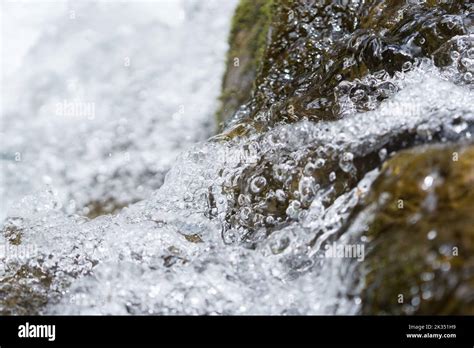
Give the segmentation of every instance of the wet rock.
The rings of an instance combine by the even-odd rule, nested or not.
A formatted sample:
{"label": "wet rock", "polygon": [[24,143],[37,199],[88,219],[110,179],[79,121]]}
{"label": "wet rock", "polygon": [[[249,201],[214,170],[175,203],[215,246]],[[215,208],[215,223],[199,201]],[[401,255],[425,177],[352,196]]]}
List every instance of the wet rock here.
{"label": "wet rock", "polygon": [[423,147],[399,153],[385,164],[382,172],[356,216],[371,215],[364,235],[367,239],[365,262],[359,265],[361,283],[354,287],[362,286],[362,314],[474,314],[474,217],[471,210],[474,205],[474,145],[452,145]]}
{"label": "wet rock", "polygon": [[222,105],[217,115],[219,124],[228,119],[236,112],[239,107],[250,100],[258,68],[262,62],[263,55],[266,45],[270,22],[273,10],[275,5],[273,0],[242,0],[237,8],[233,19],[232,26],[229,38],[229,50],[227,54],[227,67],[223,81],[221,99]]}
{"label": "wet rock", "polygon": [[[250,11],[248,2],[242,1],[235,21],[242,24],[232,31],[230,56],[252,57],[243,59],[244,65],[236,69],[229,58],[223,92],[223,112],[219,113],[221,121],[226,121],[228,126],[224,134],[231,137],[270,128],[277,123],[288,123],[305,118],[313,120],[333,120],[342,117],[348,109],[345,104],[350,103],[353,110],[364,111],[375,109],[381,101],[392,95],[399,89],[389,79],[395,75],[411,69],[432,54],[453,37],[468,34],[471,21],[469,6],[465,1],[448,1],[440,4],[435,1],[390,1],[365,2],[353,1],[341,2],[328,0],[322,1],[296,1],[286,0],[268,6],[264,16],[259,7],[254,5]],[[256,76],[252,91],[248,90],[255,72]],[[256,39],[258,27],[258,37],[267,37],[267,41]],[[250,98],[248,102],[240,107],[238,103]],[[447,63],[439,58],[436,62],[441,65]],[[369,74],[373,74],[369,80],[363,78]],[[233,119],[228,119],[234,111]]]}
{"label": "wet rock", "polygon": [[35,267],[21,266],[13,276],[2,278],[0,284],[0,297],[2,300],[0,306],[0,315],[32,315],[39,314],[39,310],[47,304],[50,299],[49,297],[53,281],[51,275],[47,273],[39,267]]}

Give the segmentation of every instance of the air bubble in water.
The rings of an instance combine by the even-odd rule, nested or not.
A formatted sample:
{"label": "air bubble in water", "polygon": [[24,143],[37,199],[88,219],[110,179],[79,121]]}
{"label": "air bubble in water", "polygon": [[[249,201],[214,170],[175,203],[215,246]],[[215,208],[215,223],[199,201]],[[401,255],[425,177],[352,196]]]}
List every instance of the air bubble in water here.
{"label": "air bubble in water", "polygon": [[291,201],[286,211],[286,214],[290,219],[297,220],[300,212],[301,210],[301,204],[299,201],[295,200],[294,200],[292,201]]}
{"label": "air bubble in water", "polygon": [[340,158],[339,163],[340,168],[345,172],[350,172],[353,168],[353,162],[354,156],[353,154],[349,152],[344,152]]}
{"label": "air bubble in water", "polygon": [[275,223],[275,219],[271,216],[268,216],[265,220],[266,224],[269,225],[273,225]]}
{"label": "air bubble in water", "polygon": [[276,189],[275,195],[278,201],[281,202],[285,202],[287,198],[287,197],[286,193],[283,190],[279,189],[277,191]]}
{"label": "air bubble in water", "polygon": [[411,69],[412,67],[412,63],[409,61],[405,62],[404,62],[402,66],[402,70],[406,72],[407,71]]}
{"label": "air bubble in water", "polygon": [[299,191],[302,203],[309,203],[313,200],[316,190],[316,186],[315,179],[312,177],[302,177],[299,182]]}
{"label": "air bubble in water", "polygon": [[251,200],[249,196],[244,194],[240,194],[238,197],[237,202],[238,200],[239,205],[243,206],[252,204],[251,203]]}
{"label": "air bubble in water", "polygon": [[240,218],[245,222],[251,221],[250,220],[252,213],[252,209],[249,207],[243,207],[240,211]]}
{"label": "air bubble in water", "polygon": [[317,168],[315,163],[310,161],[305,166],[304,171],[303,171],[305,175],[309,176],[313,175],[313,174]]}
{"label": "air bubble in water", "polygon": [[262,176],[257,176],[259,177],[256,177],[251,181],[250,188],[252,192],[256,194],[261,192],[265,187],[267,183],[266,179]]}
{"label": "air bubble in water", "polygon": [[323,167],[325,163],[325,160],[322,158],[318,158],[315,163],[316,167],[317,169],[318,167],[318,169]]}
{"label": "air bubble in water", "polygon": [[386,159],[387,155],[387,150],[385,148],[381,148],[383,149],[379,150],[378,155],[380,160],[383,161]]}

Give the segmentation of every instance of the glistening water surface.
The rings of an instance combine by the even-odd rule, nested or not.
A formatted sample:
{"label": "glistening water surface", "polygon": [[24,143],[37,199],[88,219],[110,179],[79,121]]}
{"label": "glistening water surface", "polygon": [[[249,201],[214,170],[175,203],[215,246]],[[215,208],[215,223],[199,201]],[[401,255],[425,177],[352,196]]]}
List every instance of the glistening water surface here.
{"label": "glistening water surface", "polygon": [[[219,137],[204,141],[214,132],[213,116],[217,103],[226,47],[226,38],[235,1],[189,1],[155,2],[152,12],[145,4],[98,4],[77,7],[74,25],[67,10],[46,30],[24,59],[29,71],[14,79],[15,97],[3,111],[2,150],[5,154],[21,153],[22,160],[2,159],[2,188],[6,201],[5,252],[1,266],[0,313],[109,314],[352,314],[360,312],[361,298],[352,281],[364,264],[364,252],[349,258],[328,255],[331,245],[351,243],[364,248],[370,243],[365,235],[372,216],[369,208],[352,220],[351,212],[367,196],[380,171],[379,164],[390,157],[394,143],[470,142],[474,128],[473,101],[471,82],[474,57],[471,35],[455,36],[446,49],[454,60],[447,67],[437,68],[431,59],[420,59],[396,74],[368,73],[358,82],[372,84],[372,96],[350,94],[351,88],[341,88],[337,101],[344,116],[336,120],[316,122],[306,118],[290,124],[280,123],[267,130],[228,140]],[[94,103],[94,114],[59,114],[63,100]],[[94,202],[109,196],[111,205],[127,207],[88,220]],[[358,109],[357,103],[380,93],[390,96],[369,108]],[[419,182],[425,189],[437,184],[435,174]],[[132,20],[127,16],[131,10],[141,13]],[[56,61],[48,59],[53,51]],[[115,17],[117,22],[104,22]]]}

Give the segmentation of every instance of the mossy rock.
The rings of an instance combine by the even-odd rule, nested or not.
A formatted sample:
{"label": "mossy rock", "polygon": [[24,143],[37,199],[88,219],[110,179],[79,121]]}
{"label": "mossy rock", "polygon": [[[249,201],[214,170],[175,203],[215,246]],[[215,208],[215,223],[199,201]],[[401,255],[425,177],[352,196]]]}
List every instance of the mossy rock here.
{"label": "mossy rock", "polygon": [[227,68],[223,79],[221,99],[221,107],[217,114],[218,124],[222,125],[223,121],[229,119],[237,110],[242,105],[250,100],[258,68],[261,64],[263,55],[266,45],[269,28],[270,20],[272,13],[273,0],[241,0],[234,15],[229,38],[229,49],[227,55]]}
{"label": "mossy rock", "polygon": [[[342,81],[357,84],[344,93],[355,94],[360,89],[367,95],[377,92],[380,87],[357,83],[365,75],[377,73],[393,75],[406,69],[423,58],[431,58],[434,52],[455,36],[469,33],[469,4],[463,0],[418,2],[387,0],[364,2],[322,0],[314,1],[291,0],[273,1],[254,1],[242,0],[236,12],[229,41],[230,47],[222,94],[222,107],[218,114],[219,124],[228,123],[223,137],[233,137],[243,135],[252,130],[263,131],[279,123],[293,122],[305,118],[313,120],[335,120],[342,116],[338,101]],[[364,111],[376,107],[363,98],[356,103],[357,111]],[[378,103],[389,96],[383,94],[375,96]],[[234,58],[239,58],[240,66],[234,67]],[[435,60],[437,64],[443,64],[442,60]]]}
{"label": "mossy rock", "polygon": [[381,174],[374,184],[371,192],[357,214],[369,212],[375,216],[368,225],[365,263],[360,264],[359,273],[362,289],[362,314],[474,314],[474,146],[451,145],[422,147],[401,152],[385,163]]}

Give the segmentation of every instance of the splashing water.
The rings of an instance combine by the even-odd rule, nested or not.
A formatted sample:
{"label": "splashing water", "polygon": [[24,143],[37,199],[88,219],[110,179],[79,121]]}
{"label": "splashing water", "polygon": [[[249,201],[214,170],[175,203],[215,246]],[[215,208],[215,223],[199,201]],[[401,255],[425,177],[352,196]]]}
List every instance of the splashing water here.
{"label": "splashing water", "polygon": [[[59,193],[61,202],[68,212],[93,217],[147,197],[154,190],[161,186],[164,176],[179,152],[186,147],[211,135],[215,127],[212,122],[218,96],[226,49],[226,34],[235,1],[226,1],[224,5],[216,1],[168,1],[134,3],[92,2],[61,8],[62,2],[54,5],[39,3],[29,10],[12,3],[3,5],[8,10],[27,14],[33,10],[29,17],[37,18],[39,10],[53,8],[56,15],[50,26],[38,26],[44,30],[21,64],[30,68],[12,72],[6,83],[10,88],[5,93],[2,133],[8,135],[2,143],[2,203],[7,208],[10,201],[48,185]],[[6,28],[16,32],[15,22]],[[106,207],[103,212],[99,211],[98,206]]]}
{"label": "splashing water", "polygon": [[[431,60],[423,60],[391,79],[396,88],[386,100],[364,112],[353,106],[345,108],[344,117],[337,121],[316,123],[305,120],[275,127],[267,132],[229,141],[216,139],[198,144],[180,154],[167,173],[163,185],[144,200],[125,208],[115,215],[106,215],[88,220],[61,208],[62,198],[50,190],[25,197],[10,209],[5,229],[8,240],[0,292],[19,308],[10,311],[73,314],[354,314],[359,310],[360,300],[348,286],[347,277],[356,262],[364,260],[321,257],[332,241],[363,240],[364,221],[355,220],[346,232],[342,232],[353,209],[369,190],[378,173],[379,164],[392,154],[393,144],[403,148],[422,142],[459,140],[470,141],[474,125],[472,90],[466,80],[460,81],[457,64],[441,70],[433,66]],[[169,150],[150,134],[141,133],[128,141],[138,154],[144,148],[162,155]],[[75,194],[96,195],[84,189],[91,177],[83,173],[67,187]],[[116,162],[105,160],[101,151],[92,160],[102,163],[108,174],[120,166]],[[177,69],[183,66],[192,70],[196,63],[190,60],[168,63]],[[183,91],[168,88],[166,98],[182,96]],[[213,5],[230,16],[231,5]],[[203,9],[195,15],[203,24],[208,22]],[[138,179],[132,172],[121,178],[132,183]],[[216,29],[202,24],[204,37]],[[350,97],[341,90],[340,101],[347,104]],[[182,36],[195,32],[195,27],[183,28]],[[176,79],[179,72],[170,70],[168,79]],[[99,195],[109,188],[98,183]],[[169,117],[174,108],[170,107],[161,112]],[[9,309],[7,300],[0,310],[7,313]],[[14,127],[7,129],[11,135],[20,130]],[[52,146],[39,140],[38,146]],[[197,118],[201,121],[206,118],[204,113]],[[143,124],[143,131],[153,122]],[[183,98],[192,98],[193,94],[185,94]],[[212,99],[213,93],[203,94]],[[179,133],[175,141],[185,134]]]}

